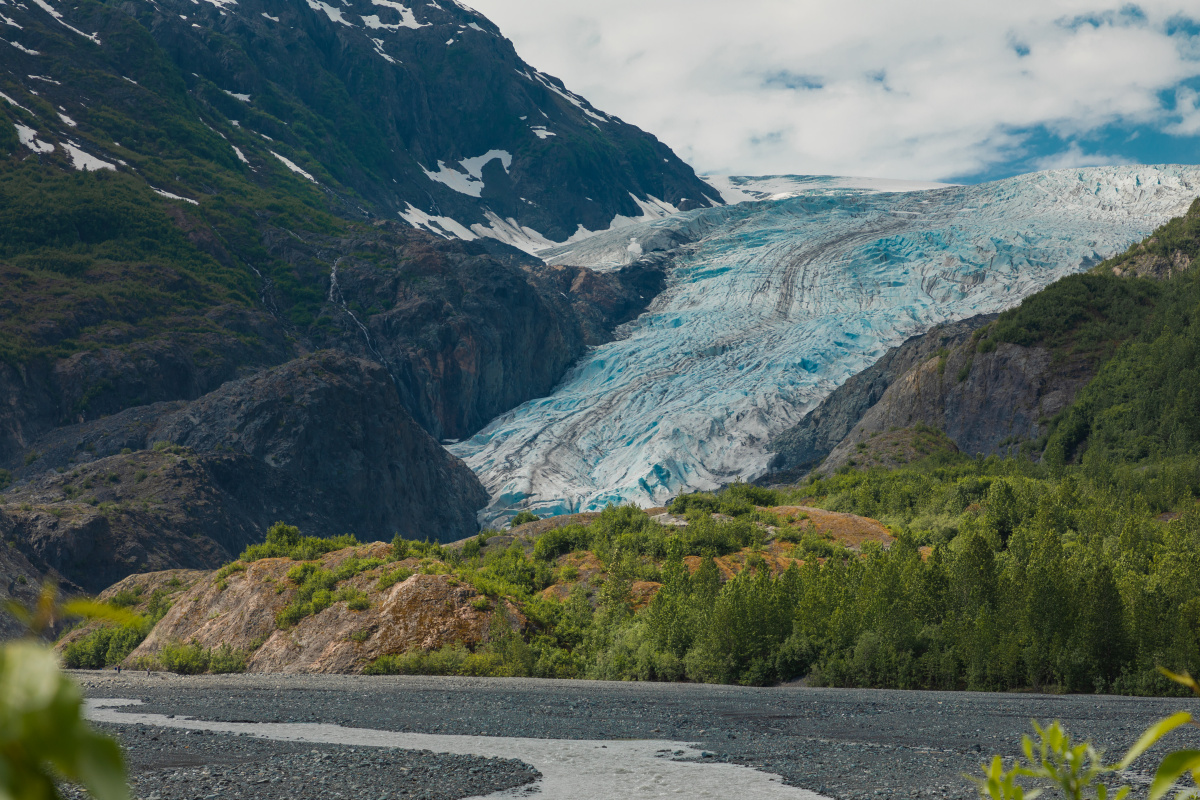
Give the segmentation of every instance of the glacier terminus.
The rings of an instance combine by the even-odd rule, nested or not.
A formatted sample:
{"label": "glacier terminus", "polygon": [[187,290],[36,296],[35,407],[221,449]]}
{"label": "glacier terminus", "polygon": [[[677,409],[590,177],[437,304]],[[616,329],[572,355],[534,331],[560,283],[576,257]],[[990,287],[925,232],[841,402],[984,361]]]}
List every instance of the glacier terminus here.
{"label": "glacier terminus", "polygon": [[[942,322],[1007,309],[1047,285],[1125,249],[1171,217],[1182,214],[1200,191],[1200,166],[1129,166],[1047,171],[984,184],[883,192],[868,184],[806,178],[770,180],[765,190],[740,197],[768,197],[624,226],[539,254],[549,262],[613,270],[638,259],[658,259],[667,268],[668,286],[643,315],[619,330],[617,340],[591,350],[572,368],[550,396],[523,403],[451,449],[476,472],[492,496],[480,522],[492,525],[524,507],[548,515],[600,509],[610,503],[655,506],[684,491],[713,489],[738,479],[752,480],[767,470],[769,438],[794,424],[833,389],[904,340]],[[743,180],[735,187],[753,190],[753,181]]]}

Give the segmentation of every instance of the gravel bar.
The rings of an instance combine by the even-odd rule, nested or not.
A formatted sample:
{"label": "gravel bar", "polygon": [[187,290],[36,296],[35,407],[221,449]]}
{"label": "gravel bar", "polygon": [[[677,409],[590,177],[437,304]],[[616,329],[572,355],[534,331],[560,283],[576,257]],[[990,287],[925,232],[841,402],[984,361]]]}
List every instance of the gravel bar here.
{"label": "gravel bar", "polygon": [[[970,798],[978,795],[965,774],[975,775],[992,754],[1018,755],[1021,735],[1031,731],[1030,721],[1061,720],[1076,739],[1088,738],[1113,757],[1128,747],[1148,724],[1182,708],[1200,716],[1200,702],[1192,698],[1135,698],[1110,696],[924,692],[824,689],[789,686],[770,688],[520,679],[290,675],[181,676],[76,672],[89,697],[141,699],[140,712],[183,715],[212,721],[321,722],[399,732],[568,739],[657,739],[695,743],[706,750],[705,757],[751,767],[782,776],[786,783],[841,800],[873,798]],[[312,760],[313,745],[287,745],[294,749],[237,766],[250,738],[180,734],[183,740],[204,742],[205,763],[254,774],[274,758]],[[382,767],[360,770],[369,789],[338,789],[347,798],[392,796]],[[155,761],[143,751],[156,743],[148,735],[124,733],[132,762],[152,769]],[[460,797],[458,785],[442,775],[412,789],[432,797]],[[1167,747],[1200,747],[1200,728],[1172,733]],[[415,771],[419,759],[464,758],[394,750],[397,762]],[[1152,758],[1147,755],[1125,777],[1131,783],[1147,785]],[[513,787],[528,781],[533,768],[500,773]],[[378,757],[323,747],[330,758],[373,759]],[[163,799],[204,794],[173,795],[159,788]],[[243,796],[276,797],[265,792]],[[333,779],[331,772],[312,773]]]}
{"label": "gravel bar", "polygon": [[[409,800],[456,800],[532,784],[540,775],[535,769],[518,761],[385,748],[358,748],[267,740],[248,736],[177,730],[141,725],[101,725],[95,727],[119,740],[126,755],[133,796],[142,800],[181,800],[231,798],[251,798],[266,800],[295,800],[299,798],[344,798],[348,800],[383,800],[388,797]],[[86,800],[89,796],[78,787],[66,786],[63,793],[66,800]]]}

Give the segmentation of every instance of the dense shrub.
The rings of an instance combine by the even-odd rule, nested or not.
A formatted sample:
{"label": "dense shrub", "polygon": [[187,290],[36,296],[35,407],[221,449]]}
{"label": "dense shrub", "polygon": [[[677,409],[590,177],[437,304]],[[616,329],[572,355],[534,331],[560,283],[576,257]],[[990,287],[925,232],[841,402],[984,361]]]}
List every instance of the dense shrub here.
{"label": "dense shrub", "polygon": [[540,518],[531,511],[526,509],[519,512],[510,520],[509,527],[512,528],[531,522],[538,521]]}
{"label": "dense shrub", "polygon": [[102,669],[116,664],[124,660],[145,638],[147,629],[141,624],[134,626],[103,626],[65,647],[62,654],[64,663],[67,667],[77,669]]}
{"label": "dense shrub", "polygon": [[302,536],[299,528],[278,521],[269,529],[264,543],[247,547],[240,556],[241,561],[250,562],[265,558],[289,558],[293,560],[310,560],[318,558],[324,554],[360,544],[352,534],[329,538],[309,537]]}
{"label": "dense shrub", "polygon": [[245,671],[249,656],[247,652],[225,643],[215,648],[205,648],[194,641],[187,644],[176,642],[169,642],[163,645],[158,654],[158,661],[164,669],[180,674],[193,675],[209,672],[216,674],[225,673],[239,673]]}
{"label": "dense shrub", "polygon": [[159,661],[164,669],[179,674],[190,675],[201,674],[208,671],[211,657],[211,651],[194,642],[187,644],[176,642],[168,642],[163,645],[158,654]]}

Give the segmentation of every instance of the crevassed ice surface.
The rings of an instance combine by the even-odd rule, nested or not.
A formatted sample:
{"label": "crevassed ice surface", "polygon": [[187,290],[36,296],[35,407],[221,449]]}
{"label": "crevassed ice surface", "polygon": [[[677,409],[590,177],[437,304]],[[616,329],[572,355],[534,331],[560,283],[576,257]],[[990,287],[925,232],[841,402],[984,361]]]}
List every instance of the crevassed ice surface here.
{"label": "crevassed ice surface", "polygon": [[905,193],[829,192],[701,210],[596,236],[553,253],[559,262],[614,267],[653,242],[668,242],[669,285],[645,313],[621,331],[620,339],[588,352],[548,397],[530,401],[491,422],[481,433],[450,448],[475,470],[493,497],[480,519],[487,524],[524,507],[551,514],[600,509],[609,503],[660,504],[681,491],[712,489],[737,478],[752,479],[768,468],[768,438],[792,425],[837,386],[903,340],[940,322],[1006,309],[1055,280],[1126,248],[1168,219],[1183,213],[1200,191],[1200,166],[1138,166],[1052,171],[984,184]]}

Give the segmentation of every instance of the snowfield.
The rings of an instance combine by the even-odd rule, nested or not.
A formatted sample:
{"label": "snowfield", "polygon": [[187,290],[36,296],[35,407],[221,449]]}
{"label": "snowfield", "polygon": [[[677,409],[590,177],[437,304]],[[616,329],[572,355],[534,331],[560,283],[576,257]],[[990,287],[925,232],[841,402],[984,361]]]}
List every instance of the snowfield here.
{"label": "snowfield", "polygon": [[618,339],[585,355],[550,396],[531,401],[494,420],[480,434],[449,447],[475,470],[493,497],[480,520],[490,524],[526,507],[544,515],[599,509],[612,502],[654,506],[683,491],[711,489],[736,479],[752,479],[767,470],[769,437],[791,426],[832,390],[906,338],[944,321],[1006,309],[1060,277],[1080,271],[1125,248],[1185,209],[1200,192],[1200,166],[1134,166],[1052,171],[985,184],[890,193],[807,178],[785,182],[792,197],[694,211],[630,225],[539,254],[549,261],[613,269],[640,258],[665,259],[670,283],[645,314],[621,330]]}

